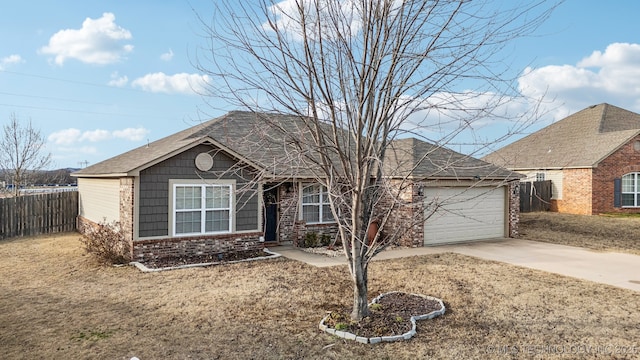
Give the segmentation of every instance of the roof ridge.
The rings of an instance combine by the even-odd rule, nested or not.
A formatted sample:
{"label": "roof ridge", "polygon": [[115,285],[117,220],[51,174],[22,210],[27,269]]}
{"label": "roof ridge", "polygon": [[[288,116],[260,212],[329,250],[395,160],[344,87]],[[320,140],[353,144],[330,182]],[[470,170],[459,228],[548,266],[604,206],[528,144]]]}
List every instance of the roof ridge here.
{"label": "roof ridge", "polygon": [[603,103],[603,108],[599,126],[598,133],[603,133],[603,132],[607,118],[607,114],[609,106],[609,104],[605,103]]}

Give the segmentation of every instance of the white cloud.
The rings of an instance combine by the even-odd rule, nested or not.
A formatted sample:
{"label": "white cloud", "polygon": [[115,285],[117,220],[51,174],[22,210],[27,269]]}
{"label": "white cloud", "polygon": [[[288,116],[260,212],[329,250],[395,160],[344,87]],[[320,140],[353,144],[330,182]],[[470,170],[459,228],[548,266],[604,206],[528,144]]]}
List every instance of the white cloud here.
{"label": "white cloud", "polygon": [[527,68],[519,80],[519,89],[522,94],[536,99],[544,96],[548,100],[545,106],[552,111],[553,117],[557,120],[591,105],[607,102],[634,111],[640,111],[640,66],[640,44],[612,43],[603,51],[595,51],[581,60],[575,65],[551,65],[535,69]]}
{"label": "white cloud", "polygon": [[[60,147],[56,148],[57,153],[58,152],[69,153],[73,153],[75,158],[76,155],[85,154],[89,155],[98,153],[98,149],[96,147],[90,146],[82,146],[80,147]],[[70,158],[69,156],[61,157],[60,156],[57,158]]]}
{"label": "white cloud", "polygon": [[[325,38],[332,38],[339,34],[343,36],[347,34],[356,34],[362,27],[362,23],[359,15],[362,11],[357,1],[351,0],[342,1],[337,9],[332,8],[337,4],[331,0],[326,2],[321,0],[316,2],[310,1],[306,2],[302,2],[306,22],[305,26],[307,37],[311,39],[316,39],[318,32],[321,32]],[[268,8],[275,18],[274,24],[283,34],[287,34],[294,40],[302,40],[304,31],[301,25],[298,0],[284,0],[272,5]],[[264,30],[272,30],[272,25],[266,21],[263,25]]]}
{"label": "white cloud", "polygon": [[171,93],[194,94],[201,93],[205,90],[206,84],[210,79],[207,75],[180,73],[172,75],[168,75],[161,72],[149,74],[132,81],[132,86],[147,91],[157,93]]}
{"label": "white cloud", "polygon": [[13,54],[6,57],[0,59],[0,70],[2,70],[6,69],[8,65],[12,65],[22,63],[24,62],[20,55],[14,54]]}
{"label": "white cloud", "polygon": [[600,51],[595,51],[589,56],[580,61],[576,66],[583,67],[603,67],[615,65],[625,66],[626,67],[632,64],[638,64],[640,61],[640,44],[618,43],[608,45],[604,53]]}
{"label": "white cloud", "polygon": [[171,61],[174,55],[172,49],[168,49],[170,50],[166,53],[161,54],[160,58],[164,61]]}
{"label": "white cloud", "polygon": [[140,127],[138,128],[127,128],[120,130],[111,131],[100,129],[82,131],[75,128],[64,129],[53,133],[48,136],[48,141],[58,145],[66,146],[78,143],[87,142],[94,143],[109,140],[114,138],[123,139],[130,141],[139,141],[143,139],[145,135],[149,133],[147,129]]}
{"label": "white cloud", "polygon": [[143,140],[145,136],[149,133],[149,130],[142,128],[126,128],[126,129],[114,131],[113,136],[117,138],[120,138],[132,141],[138,141]]}
{"label": "white cloud", "polygon": [[106,130],[99,129],[95,129],[97,130],[85,131],[84,131],[78,140],[78,141],[83,142],[81,141],[97,142],[110,139],[112,136],[111,132],[110,132]]}
{"label": "white cloud", "polygon": [[115,15],[112,13],[104,13],[101,18],[96,19],[86,18],[80,29],[68,29],[60,30],[51,37],[48,45],[41,48],[40,52],[44,54],[53,55],[55,64],[62,66],[67,59],[75,59],[85,63],[103,65],[118,62],[122,60],[124,55],[133,50],[133,45],[129,44],[120,44],[123,41],[132,39],[131,32],[121,27],[115,23]]}
{"label": "white cloud", "polygon": [[125,74],[125,76],[119,76],[119,73],[116,71],[111,74],[111,79],[108,83],[109,86],[122,87],[124,87],[128,82],[128,78]]}
{"label": "white cloud", "polygon": [[69,145],[77,142],[82,135],[82,132],[78,129],[72,128],[68,128],[70,129],[61,130],[53,133],[48,136],[48,140],[53,143],[59,145]]}

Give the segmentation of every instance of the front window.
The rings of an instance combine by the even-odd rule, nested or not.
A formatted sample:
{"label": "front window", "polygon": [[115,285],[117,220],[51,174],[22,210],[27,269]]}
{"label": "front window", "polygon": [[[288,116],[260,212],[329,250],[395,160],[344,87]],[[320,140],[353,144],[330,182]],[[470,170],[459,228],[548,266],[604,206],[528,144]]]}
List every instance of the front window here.
{"label": "front window", "polygon": [[622,207],[640,207],[640,173],[630,173],[622,176],[622,187],[621,191]]}
{"label": "front window", "polygon": [[302,196],[302,210],[303,220],[308,223],[318,223],[333,222],[334,220],[333,215],[330,208],[328,192],[326,187],[318,184],[314,184],[312,185],[307,185],[303,187]]}
{"label": "front window", "polygon": [[232,189],[231,185],[175,185],[174,190],[174,230],[175,234],[183,234],[226,233],[230,232],[231,228],[231,195]]}

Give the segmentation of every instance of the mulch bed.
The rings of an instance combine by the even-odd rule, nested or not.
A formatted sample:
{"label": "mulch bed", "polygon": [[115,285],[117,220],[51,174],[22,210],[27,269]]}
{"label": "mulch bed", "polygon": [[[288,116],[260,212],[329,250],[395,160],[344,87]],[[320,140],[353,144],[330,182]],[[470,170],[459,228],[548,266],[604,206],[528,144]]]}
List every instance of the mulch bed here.
{"label": "mulch bed", "polygon": [[382,297],[377,303],[381,305],[369,304],[370,315],[359,322],[352,322],[350,316],[350,308],[343,311],[333,311],[325,321],[325,325],[335,329],[352,333],[364,337],[375,337],[401,335],[408,332],[412,329],[411,316],[415,316],[427,314],[441,309],[440,302],[415,295],[404,293],[390,293]]}
{"label": "mulch bed", "polygon": [[215,264],[241,260],[264,257],[270,255],[262,250],[249,250],[247,251],[222,253],[218,254],[205,254],[197,256],[177,257],[165,257],[140,261],[144,265],[148,268],[155,269],[183,266],[186,265],[210,263],[217,263]]}

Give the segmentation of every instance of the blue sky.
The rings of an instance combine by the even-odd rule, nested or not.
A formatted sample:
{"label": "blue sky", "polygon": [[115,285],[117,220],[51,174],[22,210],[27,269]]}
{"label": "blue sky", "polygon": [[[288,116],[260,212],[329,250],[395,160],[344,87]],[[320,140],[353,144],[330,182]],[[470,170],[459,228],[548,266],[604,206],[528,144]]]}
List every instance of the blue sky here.
{"label": "blue sky", "polygon": [[[5,4],[0,14],[0,124],[7,124],[12,113],[22,120],[31,120],[47,139],[47,150],[52,152],[56,168],[90,165],[222,114],[223,103],[214,110],[195,91],[202,78],[193,65],[197,49],[206,45],[202,27],[192,8],[206,19],[214,6],[208,1],[124,1],[60,1],[30,0]],[[552,112],[528,131],[532,131],[590,105],[606,102],[640,113],[640,27],[637,23],[640,2],[631,0],[622,1],[568,0],[560,6],[534,36],[516,41],[507,50],[511,54],[514,71],[529,67],[528,75],[520,79],[521,90],[530,95],[547,92],[548,105]]]}

